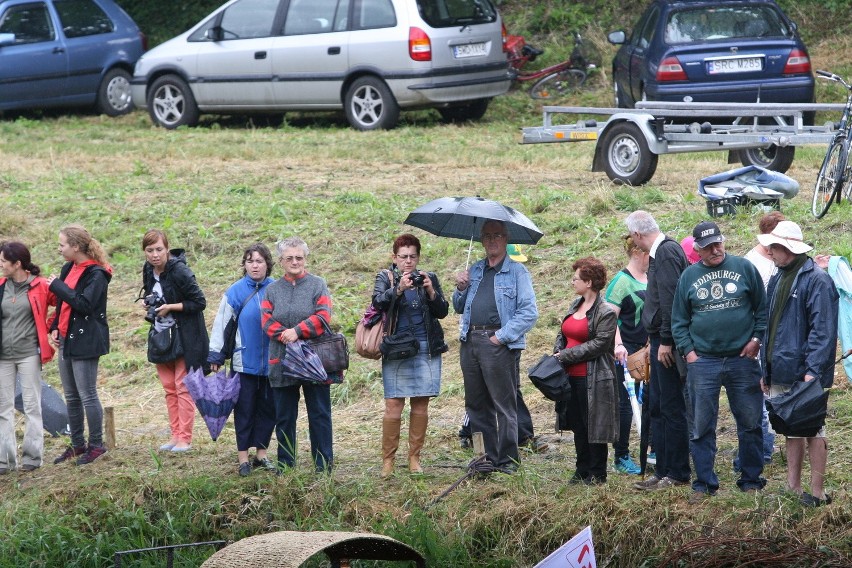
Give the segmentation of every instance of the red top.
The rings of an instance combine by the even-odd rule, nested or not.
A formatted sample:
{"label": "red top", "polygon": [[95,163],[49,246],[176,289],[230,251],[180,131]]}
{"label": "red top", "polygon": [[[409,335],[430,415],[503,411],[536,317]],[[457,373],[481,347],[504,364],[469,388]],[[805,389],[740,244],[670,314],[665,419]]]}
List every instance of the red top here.
{"label": "red top", "polygon": [[[572,315],[564,319],[561,331],[566,340],[566,348],[570,348],[586,342],[589,338],[587,318],[577,319]],[[587,372],[586,361],[566,365],[566,370],[569,376],[576,377],[587,377]]]}

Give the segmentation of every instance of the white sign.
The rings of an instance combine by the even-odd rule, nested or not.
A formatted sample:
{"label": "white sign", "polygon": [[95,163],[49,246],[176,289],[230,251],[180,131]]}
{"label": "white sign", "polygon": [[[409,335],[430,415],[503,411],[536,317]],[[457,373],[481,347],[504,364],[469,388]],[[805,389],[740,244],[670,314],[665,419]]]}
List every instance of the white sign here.
{"label": "white sign", "polygon": [[596,563],[592,538],[591,527],[588,526],[533,568],[596,568]]}

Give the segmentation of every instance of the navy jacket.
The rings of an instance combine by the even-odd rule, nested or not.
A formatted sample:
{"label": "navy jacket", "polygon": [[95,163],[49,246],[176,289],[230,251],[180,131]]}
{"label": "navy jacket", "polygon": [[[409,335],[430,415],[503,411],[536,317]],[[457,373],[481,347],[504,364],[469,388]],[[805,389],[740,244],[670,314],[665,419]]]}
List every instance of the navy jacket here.
{"label": "navy jacket", "polygon": [[[789,386],[803,379],[807,373],[821,382],[823,388],[829,388],[833,384],[837,342],[839,297],[831,278],[809,258],[796,276],[776,331],[770,359],[766,360],[767,348],[762,349],[763,367],[766,373],[765,383]],[[781,270],[770,279],[767,290],[770,323],[775,304],[775,292],[781,276]],[[768,340],[769,334],[767,329],[764,340]]]}

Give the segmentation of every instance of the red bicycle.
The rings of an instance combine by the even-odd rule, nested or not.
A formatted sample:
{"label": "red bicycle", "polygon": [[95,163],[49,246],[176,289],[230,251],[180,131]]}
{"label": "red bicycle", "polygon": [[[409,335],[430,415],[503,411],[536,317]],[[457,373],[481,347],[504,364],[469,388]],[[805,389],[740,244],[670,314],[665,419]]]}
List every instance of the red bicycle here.
{"label": "red bicycle", "polygon": [[530,96],[535,99],[552,99],[565,96],[580,89],[586,81],[588,74],[597,67],[588,60],[584,53],[582,38],[578,32],[573,32],[574,46],[568,60],[559,63],[536,71],[525,72],[524,67],[541,55],[544,51],[526,43],[522,36],[508,36],[507,47],[510,69],[514,79],[521,82],[535,81],[530,90]]}

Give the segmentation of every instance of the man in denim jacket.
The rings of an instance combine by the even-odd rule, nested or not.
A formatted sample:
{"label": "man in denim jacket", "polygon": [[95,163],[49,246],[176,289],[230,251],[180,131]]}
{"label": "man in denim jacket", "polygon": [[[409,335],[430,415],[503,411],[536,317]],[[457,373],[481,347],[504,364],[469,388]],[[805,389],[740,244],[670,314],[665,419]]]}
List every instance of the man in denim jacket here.
{"label": "man in denim jacket", "polygon": [[510,474],[517,469],[519,462],[517,431],[517,405],[516,392],[520,380],[517,363],[526,344],[525,335],[534,325],[538,316],[535,295],[527,268],[507,257],[508,230],[502,222],[492,220],[482,225],[481,238],[487,257],[475,264],[471,268],[456,275],[457,286],[453,296],[453,307],[460,316],[460,361],[464,380],[466,409],[470,419],[471,431],[482,433],[486,455],[498,471]]}

